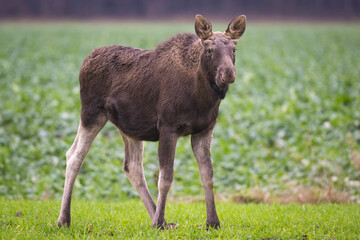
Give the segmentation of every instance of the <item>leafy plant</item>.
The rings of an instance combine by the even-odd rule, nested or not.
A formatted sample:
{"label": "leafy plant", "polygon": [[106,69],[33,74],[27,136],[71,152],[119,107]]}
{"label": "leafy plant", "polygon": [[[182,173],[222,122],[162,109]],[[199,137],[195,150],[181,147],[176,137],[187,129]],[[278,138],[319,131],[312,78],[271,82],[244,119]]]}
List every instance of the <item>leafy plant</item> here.
{"label": "leafy plant", "polygon": [[[216,193],[224,195],[245,192],[249,189],[258,188],[265,192],[275,193],[301,186],[310,186],[325,189],[331,187],[337,191],[349,194],[351,201],[359,202],[360,173],[359,168],[360,124],[360,86],[359,82],[360,70],[359,57],[360,27],[355,25],[318,24],[250,24],[238,45],[236,68],[238,77],[221,105],[219,120],[214,133],[212,152]],[[0,28],[0,131],[0,195],[10,199],[25,198],[61,198],[65,169],[65,153],[75,137],[80,113],[78,74],[83,59],[96,47],[114,44],[126,45],[139,48],[154,49],[158,43],[179,32],[193,32],[192,23],[167,24],[163,23],[98,23],[94,24],[76,23],[27,24],[11,23],[1,23]],[[107,124],[92,146],[75,184],[74,197],[85,199],[124,199],[137,195],[122,172],[123,143],[114,126]],[[195,159],[192,155],[188,137],[179,142],[175,162],[175,180],[170,194],[174,196],[202,195],[202,189]],[[145,174],[152,193],[156,195],[157,143],[146,143],[144,157]],[[223,25],[213,29],[226,29]]]}

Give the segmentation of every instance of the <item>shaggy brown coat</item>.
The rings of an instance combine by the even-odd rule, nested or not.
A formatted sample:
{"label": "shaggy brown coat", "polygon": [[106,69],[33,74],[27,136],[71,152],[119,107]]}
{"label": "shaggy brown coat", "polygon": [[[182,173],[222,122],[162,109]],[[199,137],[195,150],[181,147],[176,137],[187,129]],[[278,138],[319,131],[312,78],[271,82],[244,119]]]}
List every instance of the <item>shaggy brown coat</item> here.
{"label": "shaggy brown coat", "polygon": [[[117,126],[124,140],[125,149],[124,170],[130,181],[137,191],[151,217],[153,226],[162,228],[174,226],[166,223],[164,218],[166,198],[173,179],[173,166],[176,144],[179,137],[191,134],[193,152],[198,163],[205,194],[207,213],[207,225],[217,228],[221,226],[215,210],[213,187],[213,172],[210,155],[210,145],[213,129],[217,119],[220,102],[224,98],[229,86],[236,79],[235,62],[235,46],[245,30],[246,20],[245,16],[240,16],[232,20],[224,33],[212,32],[211,22],[199,14],[195,18],[195,34],[179,34],[161,44],[154,50],[143,50],[120,46],[108,46],[95,49],[83,62],[80,72],[81,119],[77,135],[72,146],[66,154],[67,164],[63,200],[58,225],[70,225],[70,207],[73,185],[85,157],[95,137],[108,120]],[[147,186],[143,171],[142,161],[143,141],[159,141],[159,192],[157,206],[153,201]]]}

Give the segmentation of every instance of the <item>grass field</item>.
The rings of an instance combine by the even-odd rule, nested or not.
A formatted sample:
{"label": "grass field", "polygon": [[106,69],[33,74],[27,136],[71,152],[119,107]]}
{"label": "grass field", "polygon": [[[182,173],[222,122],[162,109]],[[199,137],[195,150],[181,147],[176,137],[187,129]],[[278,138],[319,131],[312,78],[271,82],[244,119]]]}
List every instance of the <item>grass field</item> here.
{"label": "grass field", "polygon": [[[239,41],[236,62],[237,80],[222,103],[212,145],[212,154],[215,173],[215,192],[226,198],[234,194],[246,195],[254,190],[262,194],[281,195],[297,194],[305,189],[314,195],[333,193],[335,203],[340,199],[352,202],[359,202],[360,171],[360,62],[360,26],[355,24],[254,24],[250,22],[243,38]],[[60,198],[63,186],[65,163],[65,153],[74,139],[79,119],[80,107],[78,75],[82,60],[96,47],[114,44],[128,45],[139,48],[154,49],[156,45],[177,33],[194,31],[192,22],[176,23],[58,23],[40,24],[0,23],[0,195],[8,199],[37,199]],[[113,126],[108,123],[95,141],[86,159],[75,185],[74,197],[84,199],[108,199],[117,200],[135,197],[136,193],[122,172],[123,150],[121,138]],[[179,141],[175,162],[175,179],[170,194],[175,197],[203,195],[196,163],[192,155],[188,137]],[[144,166],[151,193],[156,194],[154,177],[158,168],[156,143],[145,143]],[[227,24],[214,24],[214,30],[224,30]]]}
{"label": "grass field", "polygon": [[205,203],[168,203],[166,217],[167,221],[177,223],[177,229],[164,231],[152,229],[150,220],[145,209],[140,201],[111,202],[83,201],[75,201],[72,205],[72,225],[70,229],[60,228],[59,230],[56,226],[60,202],[56,201],[38,201],[24,200],[10,201],[0,200],[0,235],[2,239],[128,239],[271,239],[359,239],[360,233],[360,205],[338,205],[334,204],[318,205],[267,205],[219,203],[217,207],[222,226],[220,230],[206,230],[205,219]]}

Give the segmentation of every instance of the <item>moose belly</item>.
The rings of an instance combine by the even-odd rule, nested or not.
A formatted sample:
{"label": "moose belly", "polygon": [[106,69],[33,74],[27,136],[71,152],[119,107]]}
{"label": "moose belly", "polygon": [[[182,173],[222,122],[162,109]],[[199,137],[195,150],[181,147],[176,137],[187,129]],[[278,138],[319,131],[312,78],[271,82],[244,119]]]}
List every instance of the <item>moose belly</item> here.
{"label": "moose belly", "polygon": [[151,141],[157,141],[159,138],[159,132],[157,128],[157,117],[155,111],[151,108],[147,106],[137,106],[139,105],[128,101],[119,101],[111,98],[107,100],[106,105],[107,115],[111,122],[115,124],[122,132],[128,136],[138,140]]}
{"label": "moose belly", "polygon": [[159,132],[157,129],[156,124],[152,124],[148,122],[143,122],[139,121],[134,124],[124,121],[120,121],[116,124],[120,130],[126,135],[138,140],[149,141],[158,141],[159,139]]}
{"label": "moose belly", "polygon": [[216,116],[209,118],[209,116],[197,116],[197,117],[190,120],[185,121],[181,121],[176,124],[176,130],[177,134],[181,136],[185,136],[191,134],[196,134],[213,127],[216,122]]}

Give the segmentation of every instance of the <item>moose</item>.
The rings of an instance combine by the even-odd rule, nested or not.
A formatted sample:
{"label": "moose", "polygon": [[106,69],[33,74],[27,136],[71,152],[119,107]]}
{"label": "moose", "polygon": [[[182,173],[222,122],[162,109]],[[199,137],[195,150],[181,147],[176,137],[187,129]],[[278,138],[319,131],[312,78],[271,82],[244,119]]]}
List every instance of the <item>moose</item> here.
{"label": "moose", "polygon": [[[229,87],[236,80],[235,61],[235,46],[246,29],[246,16],[242,15],[234,18],[229,24],[225,32],[213,32],[211,22],[201,15],[195,15],[195,34],[179,34],[158,45],[155,50],[144,50],[116,45],[97,48],[83,61],[79,75],[81,106],[81,115],[76,137],[71,147],[66,154],[66,169],[64,189],[58,225],[69,227],[71,219],[70,212],[71,198],[75,180],[92,143],[98,133],[109,120],[117,127],[123,139],[125,151],[123,170],[140,197],[152,221],[152,227],[164,229],[173,228],[175,224],[166,222],[164,218],[167,195],[172,184],[174,172],[174,157],[178,138],[191,134],[191,146],[198,165],[205,196],[207,218],[206,223],[207,227],[220,228],[220,224],[215,207],[213,184],[213,170],[210,153],[210,147],[214,127],[217,121],[220,102],[224,99]],[[159,175],[157,205],[150,194],[144,175],[143,161],[143,141],[159,141],[158,147]]]}

